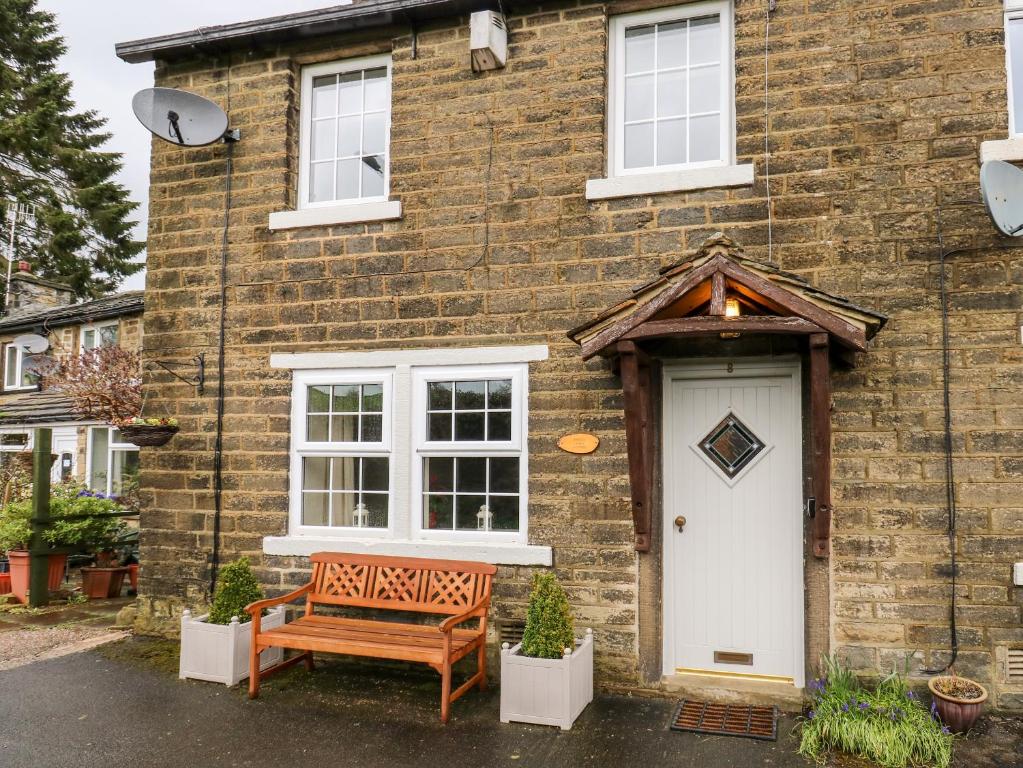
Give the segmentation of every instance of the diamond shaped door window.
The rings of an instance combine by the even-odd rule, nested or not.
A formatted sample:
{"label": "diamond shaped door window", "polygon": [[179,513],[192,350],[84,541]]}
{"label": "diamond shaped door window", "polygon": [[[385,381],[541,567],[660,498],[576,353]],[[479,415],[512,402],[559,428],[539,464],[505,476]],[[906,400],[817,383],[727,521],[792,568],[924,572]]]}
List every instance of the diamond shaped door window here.
{"label": "diamond shaped door window", "polygon": [[703,452],[729,479],[733,478],[757,456],[765,448],[765,444],[742,422],[733,414],[729,414],[710,431],[704,439],[700,441],[699,447]]}

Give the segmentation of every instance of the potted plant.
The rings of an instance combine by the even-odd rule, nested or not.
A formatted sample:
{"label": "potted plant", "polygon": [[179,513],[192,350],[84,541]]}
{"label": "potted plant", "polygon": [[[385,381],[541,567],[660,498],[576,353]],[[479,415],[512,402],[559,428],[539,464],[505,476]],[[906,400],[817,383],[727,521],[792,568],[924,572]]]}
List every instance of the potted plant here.
{"label": "potted plant", "polygon": [[566,594],[552,572],[540,572],[533,575],[526,622],[522,642],[513,646],[503,643],[501,654],[501,679],[500,718],[502,722],[515,721],[559,726],[567,731],[593,697],[593,638],[591,629],[587,629],[582,639],[575,639],[572,618]]}
{"label": "potted plant", "polygon": [[157,446],[166,444],[179,430],[177,420],[172,418],[143,418],[141,414],[144,406],[141,357],[139,353],[116,346],[107,346],[89,350],[78,356],[61,357],[50,362],[43,375],[43,388],[59,390],[69,398],[80,415],[110,424],[118,428],[125,440],[139,446]]}
{"label": "potted plant", "polygon": [[981,712],[988,695],[986,689],[978,682],[956,675],[953,670],[952,675],[933,677],[928,680],[928,687],[932,695],[933,708],[940,720],[955,733],[963,733],[971,729]]}
{"label": "potted plant", "polygon": [[0,557],[0,595],[6,595],[11,593],[11,585],[9,567],[9,560],[5,557]]}
{"label": "potted plant", "polygon": [[[219,682],[232,686],[247,678],[251,640],[251,617],[244,611],[246,605],[265,597],[246,558],[244,557],[221,568],[211,610],[208,614],[193,618],[189,609],[183,612],[181,622],[181,644],[179,666],[179,677]],[[284,606],[278,606],[266,614],[262,620],[262,629],[270,629],[284,625]],[[269,648],[260,655],[260,668],[265,669],[278,663],[283,659],[283,648]]]}
{"label": "potted plant", "polygon": [[122,437],[129,442],[141,447],[150,446],[161,446],[167,443],[179,430],[179,426],[177,420],[173,418],[145,418],[135,417],[130,422],[120,425],[119,429]]}
{"label": "potted plant", "polygon": [[[43,533],[43,541],[54,550],[49,555],[49,588],[52,592],[60,587],[68,557],[67,550],[94,551],[103,548],[112,541],[123,526],[118,517],[110,513],[118,512],[117,502],[100,494],[95,494],[74,483],[57,484],[51,489],[50,512],[53,520]],[[8,550],[11,572],[11,590],[20,602],[26,602],[29,585],[30,556],[28,551],[31,535],[32,502],[30,498],[21,498],[6,505],[0,513],[0,549]]]}

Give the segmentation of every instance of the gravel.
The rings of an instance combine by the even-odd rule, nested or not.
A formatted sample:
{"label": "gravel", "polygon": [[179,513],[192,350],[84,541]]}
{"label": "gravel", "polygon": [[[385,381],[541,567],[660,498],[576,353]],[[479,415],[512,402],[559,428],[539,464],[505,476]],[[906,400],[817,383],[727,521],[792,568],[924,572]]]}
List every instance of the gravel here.
{"label": "gravel", "polygon": [[[71,652],[83,644],[92,645],[91,641],[104,636],[112,636],[110,630],[106,628],[78,626],[44,627],[0,632],[0,670],[9,669],[43,658],[50,658],[64,651]],[[120,636],[124,633],[118,633],[114,636]]]}

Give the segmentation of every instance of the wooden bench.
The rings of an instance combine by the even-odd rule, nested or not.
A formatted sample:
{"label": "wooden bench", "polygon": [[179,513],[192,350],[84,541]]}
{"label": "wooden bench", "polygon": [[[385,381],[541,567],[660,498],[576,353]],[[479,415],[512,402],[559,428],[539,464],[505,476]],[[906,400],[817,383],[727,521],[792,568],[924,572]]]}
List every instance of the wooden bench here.
{"label": "wooden bench", "polygon": [[[472,562],[333,553],[312,554],[312,581],[282,597],[256,601],[245,608],[252,618],[249,690],[250,699],[259,695],[260,678],[302,661],[312,671],[314,651],[425,663],[439,672],[442,678],[441,721],[448,722],[450,704],[476,685],[486,689],[486,620],[491,597],[492,578],[497,569],[492,565]],[[366,608],[449,616],[438,624],[403,623],[375,618],[353,618],[316,614],[316,605]],[[264,609],[306,597],[305,615],[280,627],[263,631],[260,618]],[[452,664],[476,650],[478,670],[468,681],[451,692]],[[261,672],[259,668],[259,654],[271,646],[303,652]],[[478,627],[461,627],[472,618],[479,618]]]}

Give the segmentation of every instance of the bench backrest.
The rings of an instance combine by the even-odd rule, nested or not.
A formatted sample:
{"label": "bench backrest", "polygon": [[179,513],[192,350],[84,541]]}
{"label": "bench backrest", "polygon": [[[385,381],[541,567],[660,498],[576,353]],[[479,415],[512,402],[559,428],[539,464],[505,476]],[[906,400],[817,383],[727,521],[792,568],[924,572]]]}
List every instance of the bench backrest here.
{"label": "bench backrest", "polygon": [[455,615],[463,613],[483,598],[490,596],[492,577],[497,571],[494,565],[473,562],[334,553],[316,553],[311,556],[314,588],[308,597],[309,604],[325,604]]}

